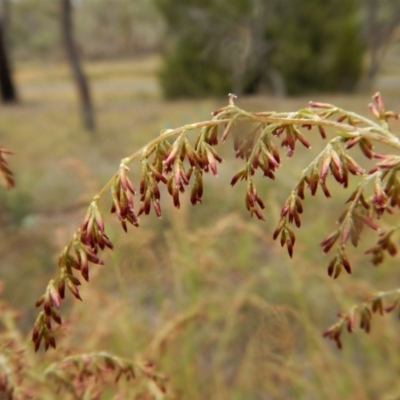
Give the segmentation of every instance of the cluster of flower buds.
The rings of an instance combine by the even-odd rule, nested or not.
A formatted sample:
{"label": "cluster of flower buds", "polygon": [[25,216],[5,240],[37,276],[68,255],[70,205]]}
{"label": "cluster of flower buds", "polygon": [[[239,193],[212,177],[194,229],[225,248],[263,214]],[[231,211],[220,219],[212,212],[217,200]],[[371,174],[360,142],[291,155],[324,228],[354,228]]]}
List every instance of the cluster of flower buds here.
{"label": "cluster of flower buds", "polygon": [[[355,306],[347,313],[338,313],[339,320],[331,326],[323,333],[323,337],[330,339],[336,342],[337,347],[340,349],[342,348],[341,335],[345,326],[348,332],[351,334],[354,330],[356,322],[356,312],[359,312],[360,318],[359,327],[367,333],[369,333],[371,326],[372,312],[370,306],[367,302],[359,306]],[[371,307],[374,312],[376,311],[374,302],[371,302]],[[381,299],[379,299],[380,303],[378,304],[382,305]]]}
{"label": "cluster of flower buds", "polygon": [[97,253],[97,249],[92,249],[76,237],[78,236],[75,234],[73,241],[73,247],[76,257],[73,262],[74,266],[81,272],[83,278],[87,281],[89,281],[89,262],[95,264],[100,265],[104,265],[104,262],[98,257]]}
{"label": "cluster of flower buds", "polygon": [[397,254],[397,248],[396,244],[392,240],[392,236],[394,231],[393,229],[388,232],[380,232],[380,238],[375,246],[367,250],[366,254],[372,254],[372,262],[376,267],[383,262],[384,258],[385,252],[389,253],[389,255],[393,257]]}
{"label": "cluster of flower buds", "polygon": [[154,163],[150,164],[147,159],[142,159],[142,165],[140,186],[141,204],[138,214],[139,216],[143,213],[147,215],[149,214],[151,209],[152,204],[155,212],[158,217],[161,217],[160,195],[160,191],[158,185],[160,181],[166,184],[167,180],[162,173],[162,164],[157,163],[158,158],[156,158]]}
{"label": "cluster of flower buds", "polygon": [[260,208],[264,210],[265,206],[257,191],[254,182],[251,178],[257,169],[263,170],[263,175],[271,179],[275,179],[275,171],[280,165],[280,155],[275,145],[271,139],[273,129],[268,125],[261,134],[257,137],[257,129],[253,131],[251,135],[244,139],[234,139],[234,148],[236,157],[247,160],[247,164],[235,174],[231,180],[232,187],[240,180],[247,180],[247,187],[245,201],[246,207],[249,211],[251,216],[256,215],[260,220],[264,220]]}
{"label": "cluster of flower buds", "polygon": [[11,188],[15,186],[14,176],[11,170],[9,169],[7,159],[7,155],[13,154],[13,152],[4,148],[4,147],[0,146],[0,172],[4,180],[6,188]]}
{"label": "cluster of flower buds", "polygon": [[281,218],[276,229],[275,230],[273,235],[273,239],[276,240],[279,236],[280,234],[280,242],[282,247],[286,246],[289,256],[292,257],[293,255],[293,250],[295,242],[295,235],[293,231],[290,227],[287,226],[287,218],[285,217],[281,217]]}
{"label": "cluster of flower buds", "polygon": [[94,201],[90,206],[81,227],[74,235],[72,240],[69,245],[65,247],[58,260],[59,273],[57,289],[55,286],[54,280],[50,280],[45,293],[36,301],[36,307],[43,306],[43,311],[39,313],[35,323],[32,335],[32,340],[35,345],[35,350],[38,350],[43,339],[46,351],[50,347],[56,348],[56,343],[52,326],[51,321],[61,324],[61,318],[56,310],[61,305],[61,301],[65,298],[65,288],[67,287],[76,299],[82,300],[78,288],[81,284],[80,280],[74,275],[74,270],[80,271],[83,278],[87,281],[89,280],[89,263],[103,265],[104,263],[97,255],[99,247],[102,251],[105,247],[112,249],[112,244],[104,232],[104,227],[101,216],[98,212],[97,205]]}
{"label": "cluster of flower buds", "polygon": [[287,218],[289,223],[293,223],[294,222],[297,227],[301,227],[300,213],[301,215],[303,211],[303,207],[301,202],[301,198],[296,192],[292,192],[292,195],[287,199],[282,208],[280,216]]}
{"label": "cluster of flower buds", "polygon": [[315,193],[317,185],[316,178],[318,176],[321,187],[326,197],[331,197],[331,196],[326,186],[326,180],[329,170],[335,179],[335,180],[345,188],[349,187],[348,186],[349,173],[353,175],[363,175],[365,171],[357,164],[353,158],[343,151],[344,150],[340,147],[336,150],[332,146],[328,146],[321,160],[321,165],[319,175],[315,170],[309,180],[309,186],[312,193]]}
{"label": "cluster of flower buds", "polygon": [[310,148],[310,144],[298,128],[293,125],[283,125],[278,127],[273,131],[273,135],[278,137],[285,133],[281,143],[281,147],[287,147],[287,157],[291,157],[294,153],[296,141],[298,140],[305,148]]}
{"label": "cluster of flower buds", "polygon": [[323,337],[334,341],[339,349],[342,349],[342,345],[341,336],[343,329],[347,321],[348,332],[352,332],[354,324],[354,314],[352,319],[346,317],[348,316],[341,314],[337,316],[341,319],[337,322],[331,326],[323,332]]}
{"label": "cluster of flower buds", "polygon": [[104,250],[106,247],[113,250],[113,245],[109,238],[105,233],[104,221],[98,207],[97,200],[98,199],[94,199],[91,203],[83,220],[80,227],[80,242],[85,245],[89,247],[95,253],[97,253],[98,249]]}
{"label": "cluster of flower buds", "polygon": [[351,268],[347,255],[346,255],[344,247],[340,247],[337,251],[336,255],[334,257],[330,262],[327,269],[328,273],[328,275],[334,278],[334,279],[338,278],[344,268],[348,274],[351,274]]}
{"label": "cluster of flower buds", "polygon": [[383,100],[381,94],[378,92],[372,97],[374,102],[369,104],[369,108],[371,113],[377,120],[382,121],[388,121],[388,119],[392,118],[397,119],[399,118],[399,114],[392,111],[386,111],[385,108]]}
{"label": "cluster of flower buds", "polygon": [[248,211],[249,211],[251,216],[256,215],[259,220],[264,220],[264,218],[259,208],[263,209],[266,207],[265,206],[257,191],[256,187],[252,179],[249,178],[247,181],[247,188],[245,200],[246,207]]}
{"label": "cluster of flower buds", "polygon": [[374,181],[374,193],[373,197],[371,201],[371,205],[373,206],[374,210],[375,213],[378,218],[385,212],[385,210],[389,211],[387,208],[387,203],[388,197],[383,187],[382,179],[382,175],[378,172]]}
{"label": "cluster of flower buds", "polygon": [[40,312],[35,322],[32,334],[32,341],[35,347],[35,352],[39,349],[42,341],[44,342],[45,350],[46,350],[50,347],[56,348],[56,342],[52,325],[52,320],[61,326],[61,318],[55,308],[59,308],[61,303],[61,297],[57,289],[55,288],[53,279],[51,280],[48,285],[45,293],[36,301],[36,307],[39,307],[43,305],[43,311]]}
{"label": "cluster of flower buds", "polygon": [[124,161],[122,161],[117,175],[114,179],[111,189],[111,193],[113,202],[110,210],[112,213],[116,213],[125,232],[127,231],[127,226],[126,221],[137,227],[139,225],[137,217],[134,211],[134,206],[133,197],[136,193],[135,189],[127,175],[128,167]]}
{"label": "cluster of flower buds", "polygon": [[[388,198],[388,200],[390,207],[396,207],[396,206],[400,208],[400,180],[398,176],[397,175],[398,170],[399,169],[395,168],[389,172],[389,174],[384,190],[385,193]],[[400,164],[400,157],[399,159],[399,166]]]}
{"label": "cluster of flower buds", "polygon": [[75,356],[69,356],[57,363],[51,364],[45,371],[46,376],[52,380],[58,387],[60,393],[63,389],[71,394],[76,398],[100,398],[106,384],[113,380],[116,384],[123,378],[132,385],[136,382],[140,387],[143,381],[152,382],[152,392],[154,395],[156,389],[161,397],[166,391],[165,383],[168,379],[167,377],[154,371],[154,364],[150,362],[138,362],[127,360],[105,352],[82,354]]}
{"label": "cluster of flower buds", "polygon": [[172,196],[173,200],[174,206],[179,209],[180,205],[179,193],[185,193],[185,187],[189,185],[192,171],[192,166],[187,172],[185,168],[184,161],[187,154],[191,154],[188,157],[190,163],[197,164],[198,156],[194,150],[192,153],[192,148],[189,143],[182,139],[178,138],[174,143],[169,154],[167,154],[163,163],[165,167],[165,173],[169,175],[167,182],[168,193]]}
{"label": "cluster of flower buds", "polygon": [[254,171],[259,168],[263,171],[263,176],[269,177],[271,179],[275,179],[275,171],[280,165],[280,156],[278,151],[274,143],[267,137],[262,141],[260,142],[258,147],[254,153],[254,156],[251,165],[251,174],[254,174]]}
{"label": "cluster of flower buds", "polygon": [[[190,184],[190,179],[194,174],[194,180],[191,191],[191,201],[193,205],[201,202],[203,191],[203,172],[207,172],[211,171],[213,175],[217,175],[217,163],[221,163],[222,159],[213,146],[218,144],[218,125],[212,125],[203,128],[200,132],[193,148],[186,136],[186,132],[183,132],[175,141],[165,155],[162,163],[164,167],[163,175],[169,193],[173,199],[174,206],[178,208],[180,207],[179,193],[185,192],[185,188]],[[185,159],[190,164],[187,168],[185,165]],[[158,179],[162,180],[161,175]]]}
{"label": "cluster of flower buds", "polygon": [[201,169],[197,167],[194,171],[194,175],[191,192],[190,196],[191,202],[194,206],[195,205],[202,202],[203,188],[203,174]]}
{"label": "cluster of flower buds", "polygon": [[287,226],[294,222],[297,228],[301,226],[301,221],[300,216],[303,212],[303,208],[301,200],[305,199],[304,193],[305,179],[302,179],[291,193],[287,200],[285,202],[281,210],[279,222],[273,234],[273,239],[276,240],[281,234],[280,241],[282,246],[286,246],[291,258],[293,254],[293,249],[295,242],[295,235],[292,229]]}
{"label": "cluster of flower buds", "polygon": [[[394,311],[400,305],[400,297],[398,291],[392,292],[382,292],[372,297],[365,302],[359,305],[353,306],[349,312],[338,314],[339,320],[334,324],[324,331],[323,336],[336,342],[338,348],[342,349],[341,335],[345,326],[350,334],[353,332],[356,324],[356,318],[359,319],[359,328],[365,331],[365,333],[369,333],[371,329],[371,324],[374,313],[378,313],[381,315]],[[391,297],[395,296],[394,301],[385,306],[383,298],[389,294]]]}

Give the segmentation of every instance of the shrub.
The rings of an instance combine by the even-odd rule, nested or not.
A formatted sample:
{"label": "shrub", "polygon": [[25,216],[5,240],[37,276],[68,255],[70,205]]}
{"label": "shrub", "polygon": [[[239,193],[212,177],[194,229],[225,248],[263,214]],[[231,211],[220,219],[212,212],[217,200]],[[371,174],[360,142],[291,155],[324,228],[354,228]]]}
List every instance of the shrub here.
{"label": "shrub", "polygon": [[288,94],[295,94],[325,91],[354,90],[362,71],[363,46],[360,36],[360,25],[358,19],[358,2],[354,0],[330,0],[284,1],[256,2],[242,1],[233,3],[228,1],[208,2],[193,0],[186,2],[178,2],[170,0],[158,0],[157,3],[166,21],[168,40],[164,50],[160,79],[166,98],[173,98],[185,96],[221,95],[229,89],[237,93],[255,93],[262,87],[273,87],[276,76],[280,76]]}

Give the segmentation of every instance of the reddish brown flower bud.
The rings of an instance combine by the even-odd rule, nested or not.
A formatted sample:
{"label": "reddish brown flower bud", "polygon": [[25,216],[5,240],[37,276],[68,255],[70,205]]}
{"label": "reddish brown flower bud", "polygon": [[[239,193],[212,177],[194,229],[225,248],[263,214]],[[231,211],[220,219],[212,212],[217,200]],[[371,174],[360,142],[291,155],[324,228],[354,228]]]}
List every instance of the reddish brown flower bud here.
{"label": "reddish brown flower bud", "polygon": [[347,257],[343,249],[340,253],[341,262],[344,268],[348,274],[351,274],[351,267]]}
{"label": "reddish brown flower bud", "polygon": [[62,323],[61,317],[59,315],[53,308],[51,312],[51,317],[57,324],[61,325]]}
{"label": "reddish brown flower bud", "polygon": [[295,131],[296,137],[306,148],[310,148],[311,146],[308,140],[304,137],[300,131],[296,129]]}
{"label": "reddish brown flower bud", "polygon": [[373,151],[373,145],[371,141],[367,139],[363,138],[359,140],[360,149],[367,158],[371,159],[373,158],[373,154],[372,149]]}
{"label": "reddish brown flower bud", "polygon": [[337,256],[335,256],[330,262],[328,266],[327,271],[329,276],[332,277],[335,270],[335,268],[337,260]]}
{"label": "reddish brown flower bud", "polygon": [[41,295],[37,301],[36,300],[35,306],[38,307],[39,307],[44,303],[45,299],[45,295]]}
{"label": "reddish brown flower bud", "polygon": [[367,306],[364,306],[361,312],[360,328],[364,330],[367,334],[368,333],[370,332],[371,322],[371,312]]}
{"label": "reddish brown flower bud", "polygon": [[341,240],[341,245],[344,246],[347,242],[350,236],[350,234],[353,228],[353,223],[351,219],[347,219],[347,220],[342,227]]}
{"label": "reddish brown flower bud", "polygon": [[320,174],[320,181],[325,181],[327,174],[329,170],[329,167],[331,163],[331,154],[325,153],[325,154],[322,159]]}
{"label": "reddish brown flower bud", "polygon": [[346,144],[345,148],[348,149],[352,148],[354,146],[359,142],[362,137],[361,136],[357,136],[347,141]]}
{"label": "reddish brown flower bud", "polygon": [[234,175],[230,183],[233,187],[239,180],[242,180],[246,178],[246,170],[244,169],[242,169]]}
{"label": "reddish brown flower bud", "polygon": [[60,280],[58,284],[58,292],[60,296],[61,299],[64,299],[65,297],[65,280],[62,278],[60,278]]}
{"label": "reddish brown flower bud", "polygon": [[206,148],[206,152],[208,163],[210,167],[211,170],[215,176],[219,173],[217,173],[217,168],[216,161],[213,154],[212,153],[208,148]]}
{"label": "reddish brown flower bud", "polygon": [[176,157],[179,150],[179,146],[180,146],[179,140],[177,140],[173,143],[172,147],[169,152],[167,157],[166,158],[163,162],[166,167],[170,166],[172,164]]}
{"label": "reddish brown flower bud", "polygon": [[384,114],[385,110],[384,103],[381,94],[378,92],[374,94],[373,97],[372,97],[376,105],[379,112],[380,117],[381,116]]}
{"label": "reddish brown flower bud", "polygon": [[380,116],[378,111],[374,104],[370,103],[368,106],[371,113],[376,119],[380,119]]}
{"label": "reddish brown flower bud", "polygon": [[354,331],[355,321],[355,313],[353,309],[347,316],[346,318],[347,324],[347,329],[349,333],[353,332]]}
{"label": "reddish brown flower bud", "polygon": [[371,304],[372,312],[379,312],[380,315],[383,315],[384,313],[383,302],[381,297],[377,297],[371,301]]}
{"label": "reddish brown flower bud", "polygon": [[334,108],[334,106],[330,104],[326,103],[311,101],[309,101],[309,106],[313,108],[318,108],[329,109]]}
{"label": "reddish brown flower bud", "polygon": [[326,185],[326,182],[324,181],[320,181],[320,185],[323,191],[324,195],[328,198],[332,197],[331,196],[331,195]]}
{"label": "reddish brown flower bud", "polygon": [[324,239],[320,244],[320,245],[323,249],[323,252],[326,253],[331,249],[336,242],[340,234],[340,232],[341,231],[337,230]]}
{"label": "reddish brown flower bud", "polygon": [[391,312],[398,306],[399,302],[400,298],[396,299],[393,303],[388,306],[384,308],[384,310],[386,313],[390,313]]}
{"label": "reddish brown flower bud", "polygon": [[280,234],[282,230],[285,226],[286,219],[285,218],[281,218],[273,234],[273,239],[276,240],[279,235]]}
{"label": "reddish brown flower bud", "polygon": [[323,126],[319,125],[318,126],[318,130],[322,139],[326,139],[327,135],[326,134],[325,128]]}
{"label": "reddish brown flower bud", "polygon": [[77,289],[76,284],[73,283],[71,278],[69,276],[69,279],[67,279],[67,285],[72,294],[77,298],[77,299],[82,301],[82,297],[81,299],[80,294],[78,288]]}
{"label": "reddish brown flower bud", "polygon": [[305,196],[304,193],[305,181],[303,178],[298,184],[297,189],[297,193],[300,199],[304,200]]}
{"label": "reddish brown flower bud", "polygon": [[354,175],[363,175],[365,171],[356,163],[354,159],[347,154],[344,155],[346,161],[346,165],[349,171]]}
{"label": "reddish brown flower bud", "polygon": [[315,167],[312,172],[310,177],[306,180],[308,184],[308,188],[310,189],[312,195],[314,196],[316,193],[318,187],[319,181],[319,174],[317,169]]}
{"label": "reddish brown flower bud", "polygon": [[53,281],[50,281],[48,288],[49,294],[52,301],[53,305],[59,308],[61,304],[61,300],[60,296],[58,292],[54,286]]}

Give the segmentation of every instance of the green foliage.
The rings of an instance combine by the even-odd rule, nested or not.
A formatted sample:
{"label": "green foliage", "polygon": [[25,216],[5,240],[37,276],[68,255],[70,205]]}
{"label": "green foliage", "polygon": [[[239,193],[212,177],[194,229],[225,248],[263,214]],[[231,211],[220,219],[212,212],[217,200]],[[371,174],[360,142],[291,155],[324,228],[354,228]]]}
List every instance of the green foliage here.
{"label": "green foliage", "polygon": [[[258,1],[245,1],[232,3],[227,0],[208,2],[193,0],[178,5],[174,0],[158,0],[157,3],[167,23],[169,44],[164,48],[164,63],[160,76],[161,83],[166,97],[171,98],[190,95],[198,96],[204,93],[218,95],[227,91],[226,87],[237,93],[253,93],[266,86],[273,86],[272,75],[278,73],[283,81],[288,94],[296,94],[321,91],[353,90],[362,72],[363,47],[360,36],[360,25],[358,19],[358,0],[309,0],[300,2],[295,0],[262,2]],[[214,65],[212,76],[207,76]]]}

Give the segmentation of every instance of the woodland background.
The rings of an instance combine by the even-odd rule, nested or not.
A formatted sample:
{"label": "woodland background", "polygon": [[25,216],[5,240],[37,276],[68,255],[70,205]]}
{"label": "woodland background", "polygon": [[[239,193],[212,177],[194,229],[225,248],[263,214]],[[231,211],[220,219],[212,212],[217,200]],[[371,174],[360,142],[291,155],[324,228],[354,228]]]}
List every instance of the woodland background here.
{"label": "woodland background", "polygon": [[[174,0],[1,0],[1,37],[0,72],[3,102],[0,106],[0,144],[16,152],[9,160],[16,177],[16,189],[0,191],[0,275],[3,301],[19,313],[16,328],[27,343],[36,314],[34,304],[55,269],[57,256],[83,218],[87,204],[118,167],[120,159],[134,152],[162,130],[209,118],[210,112],[226,104],[229,91],[239,95],[237,102],[243,109],[287,111],[306,107],[309,100],[325,101],[367,115],[371,95],[378,89],[383,94],[388,109],[400,110],[400,1],[390,0],[257,0]],[[271,238],[282,205],[301,170],[323,146],[313,137],[313,150],[299,151],[293,159],[287,159],[275,182],[264,181],[262,194],[267,204],[265,224],[250,218],[244,206],[242,189],[228,185],[238,164],[227,144],[218,178],[207,179],[203,204],[194,208],[185,200],[177,211],[166,196],[161,221],[152,216],[142,219],[141,227],[124,233],[112,215],[106,222],[117,249],[106,256],[106,265],[91,267],[91,283],[82,287],[83,304],[73,301],[62,311],[65,322],[57,351],[35,355],[29,345],[25,355],[39,374],[47,364],[70,352],[110,351],[127,358],[141,356],[153,359],[158,369],[170,377],[168,397],[175,399],[386,399],[400,399],[399,319],[394,316],[376,317],[370,336],[360,332],[346,337],[342,352],[320,334],[335,319],[336,313],[378,290],[388,290],[400,285],[396,258],[375,269],[362,252],[373,244],[373,235],[366,235],[360,248],[351,254],[355,272],[333,281],[326,275],[326,260],[317,244],[330,232],[349,193],[338,189],[329,202],[321,195],[308,201],[293,261]],[[131,167],[134,182],[138,182],[139,164]],[[115,387],[103,393],[103,399],[111,398]],[[109,198],[101,203],[105,210],[110,205]],[[394,123],[393,132],[400,130],[400,123]],[[73,23],[66,36],[68,21]]]}

